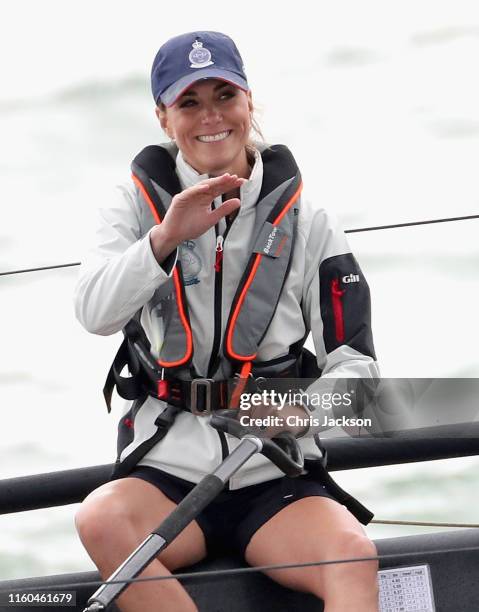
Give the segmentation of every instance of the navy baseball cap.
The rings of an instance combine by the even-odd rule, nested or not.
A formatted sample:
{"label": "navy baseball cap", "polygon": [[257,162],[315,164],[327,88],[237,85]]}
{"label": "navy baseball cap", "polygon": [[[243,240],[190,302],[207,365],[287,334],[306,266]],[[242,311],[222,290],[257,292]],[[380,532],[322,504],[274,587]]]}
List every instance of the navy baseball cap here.
{"label": "navy baseball cap", "polygon": [[163,102],[166,106],[170,106],[195,82],[202,79],[215,78],[228,82],[245,91],[249,90],[242,59],[238,50],[232,39],[226,35],[218,32],[206,31],[198,31],[180,35],[170,39],[160,48],[154,60],[151,73],[151,83],[153,96],[157,104]]}

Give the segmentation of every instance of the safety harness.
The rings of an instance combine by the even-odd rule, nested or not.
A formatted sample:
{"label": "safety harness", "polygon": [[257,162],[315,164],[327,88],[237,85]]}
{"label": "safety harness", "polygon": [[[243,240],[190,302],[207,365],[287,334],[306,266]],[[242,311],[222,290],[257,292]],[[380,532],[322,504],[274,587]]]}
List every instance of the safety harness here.
{"label": "safety harness", "polygon": [[[158,359],[151,357],[150,344],[140,322],[141,310],[124,328],[124,340],[111,367],[104,389],[105,401],[110,412],[112,391],[115,385],[120,396],[129,399],[137,399],[145,389],[150,394],[171,404],[186,407],[196,414],[208,412],[213,408],[237,407],[239,397],[251,375],[258,373],[259,368],[254,366],[259,344],[265,335],[272,319],[290,268],[295,240],[302,184],[299,170],[293,157],[287,148],[281,145],[268,147],[262,154],[264,173],[262,186],[256,207],[256,233],[247,265],[234,296],[224,337],[222,352],[231,364],[238,383],[231,398],[227,398],[227,382],[196,377],[192,366],[193,336],[188,313],[181,263],[179,257],[172,273],[172,293],[163,301],[162,310],[165,314],[164,338]],[[175,169],[175,160],[164,146],[148,146],[132,162],[133,179],[138,189],[140,203],[150,211],[153,225],[161,223],[174,195],[182,191]],[[276,375],[293,377],[298,375],[296,361],[303,343],[292,347],[293,354],[281,359],[279,363],[270,362],[259,364],[262,368],[277,364]],[[180,381],[174,374],[185,367],[191,370],[191,382]],[[121,377],[121,371],[125,365],[129,366],[130,377]],[[280,367],[281,362],[290,366]]]}
{"label": "safety harness", "polygon": [[[116,476],[120,475],[130,468],[167,433],[179,411],[184,410],[203,416],[216,409],[237,408],[242,392],[256,390],[256,380],[303,378],[318,378],[321,373],[312,354],[303,347],[305,337],[291,347],[288,355],[266,362],[255,362],[259,346],[269,327],[290,269],[295,241],[302,184],[299,169],[290,151],[284,145],[274,145],[261,151],[263,166],[263,182],[256,206],[256,232],[246,268],[236,290],[230,311],[221,350],[232,366],[234,383],[198,377],[192,364],[194,348],[181,262],[178,257],[172,273],[172,291],[163,300],[162,306],[164,329],[164,338],[158,358],[152,356],[150,343],[140,322],[141,310],[123,328],[124,338],[109,371],[103,392],[110,413],[113,388],[125,399],[134,400],[133,413],[149,394],[167,403],[167,408],[156,418],[157,434],[136,450],[125,466],[117,463]],[[140,205],[151,213],[151,225],[161,224],[172,199],[182,189],[175,171],[176,148],[152,145],[142,150],[132,162],[132,178],[137,187]],[[327,473],[325,452],[321,447],[323,459],[315,463],[315,474],[335,490],[337,496],[364,525],[374,516],[357,501],[339,487]],[[188,369],[190,381],[178,377],[178,371]],[[127,364],[130,376],[125,377],[120,374]]]}

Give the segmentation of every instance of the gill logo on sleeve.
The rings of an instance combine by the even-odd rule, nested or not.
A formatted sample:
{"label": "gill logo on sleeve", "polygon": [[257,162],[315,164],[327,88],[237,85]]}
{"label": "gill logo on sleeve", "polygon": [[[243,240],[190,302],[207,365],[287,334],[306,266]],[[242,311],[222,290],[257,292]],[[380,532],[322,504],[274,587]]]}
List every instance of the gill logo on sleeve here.
{"label": "gill logo on sleeve", "polygon": [[359,275],[355,274],[357,275],[350,273],[352,274],[347,275],[342,277],[342,282],[346,283],[350,283],[359,282],[360,278]]}

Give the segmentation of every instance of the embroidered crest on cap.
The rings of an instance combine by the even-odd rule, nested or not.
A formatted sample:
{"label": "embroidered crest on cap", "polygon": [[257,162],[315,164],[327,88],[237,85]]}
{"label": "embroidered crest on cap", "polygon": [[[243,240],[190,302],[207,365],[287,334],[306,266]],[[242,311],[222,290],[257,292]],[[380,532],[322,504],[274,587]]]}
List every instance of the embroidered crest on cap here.
{"label": "embroidered crest on cap", "polygon": [[203,42],[196,40],[192,45],[193,49],[189,54],[190,68],[203,68],[210,65],[215,64],[211,59],[211,53],[208,49],[203,47]]}

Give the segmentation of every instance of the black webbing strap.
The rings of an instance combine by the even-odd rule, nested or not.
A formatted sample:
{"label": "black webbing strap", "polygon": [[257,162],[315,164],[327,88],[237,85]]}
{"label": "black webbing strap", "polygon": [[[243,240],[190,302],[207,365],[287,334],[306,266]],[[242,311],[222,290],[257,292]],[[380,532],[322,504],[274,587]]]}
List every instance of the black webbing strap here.
{"label": "black webbing strap", "polygon": [[316,434],[314,437],[315,441],[323,456],[322,459],[315,460],[305,459],[305,469],[326,486],[329,491],[339,503],[343,505],[356,517],[358,521],[365,525],[369,523],[375,515],[356,499],[341,488],[334,480],[326,468],[327,464],[327,451],[321,443],[319,436]]}
{"label": "black webbing strap", "polygon": [[[115,463],[113,469],[110,479],[112,480],[124,477],[128,475],[145,455],[150,450],[165,437],[173,424],[180,409],[169,404],[162,413],[156,418],[155,423],[157,429],[155,434],[140,445],[122,461],[118,458]],[[138,401],[144,401],[144,398]]]}
{"label": "black webbing strap", "polygon": [[[129,347],[129,341],[125,337],[114,359],[106,380],[103,391],[108,410],[110,413],[112,394],[115,386],[120,397],[129,400],[137,399],[146,393],[158,399],[164,400],[169,404],[187,411],[191,410],[191,381],[186,381],[165,378],[166,392],[159,396],[159,385],[161,377],[155,381],[146,375],[138,359],[134,357],[135,351]],[[228,408],[228,380],[210,381],[209,390],[211,401],[211,405],[215,410]],[[200,391],[197,395],[196,402],[196,411],[201,412],[206,411],[206,395],[203,387],[199,387]],[[121,376],[121,370],[127,365],[132,376]]]}
{"label": "black webbing strap", "polygon": [[[162,371],[150,353],[150,345],[139,322],[134,317],[124,329],[125,337],[117,352],[107,376],[103,390],[108,412],[110,412],[113,391],[115,386],[120,397],[129,400],[137,399],[146,393],[156,398],[187,411],[191,411],[192,394],[191,390],[192,380],[184,381],[175,377],[166,369]],[[296,362],[281,368],[282,363],[290,361],[294,355],[289,354],[279,359],[261,363],[252,369],[253,377],[249,379],[245,392],[253,393],[258,390],[254,377],[260,375],[262,382],[261,389],[274,388],[278,391],[288,391],[287,381],[284,389],[280,379],[296,378],[300,373]],[[214,381],[208,379],[208,384],[197,388],[195,413],[207,411],[207,403],[214,410],[229,408],[229,399],[234,387],[234,382],[226,380]],[[260,368],[273,364],[278,368],[273,377],[263,376]],[[122,376],[121,371],[128,365],[129,376]],[[206,396],[207,385],[210,398],[208,403]]]}
{"label": "black webbing strap", "polygon": [[[111,367],[108,373],[103,390],[103,393],[107,407],[108,412],[111,413],[111,401],[113,391],[116,385],[119,395],[125,399],[132,400],[136,399],[143,394],[143,387],[140,363],[134,352],[130,349],[128,338],[125,337],[114,359]],[[131,375],[128,377],[121,376],[121,372],[127,364]]]}
{"label": "black webbing strap", "polygon": [[[107,405],[108,412],[111,412],[111,401],[113,391],[116,385],[118,394],[123,398],[129,400],[139,399],[145,392],[145,380],[147,376],[156,388],[161,377],[161,371],[150,352],[150,343],[140,323],[141,310],[139,310],[123,329],[124,339],[118,350],[107,376],[103,390],[104,397]],[[121,376],[124,366],[128,366],[129,377]]]}

